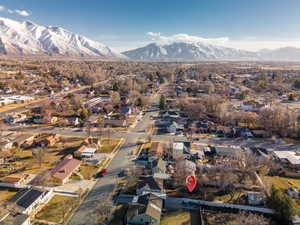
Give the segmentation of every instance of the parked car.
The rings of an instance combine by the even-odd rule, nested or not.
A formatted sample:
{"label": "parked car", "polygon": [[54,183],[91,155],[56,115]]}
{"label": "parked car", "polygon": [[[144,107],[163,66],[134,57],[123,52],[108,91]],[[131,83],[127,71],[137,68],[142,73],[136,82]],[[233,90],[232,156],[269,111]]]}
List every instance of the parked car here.
{"label": "parked car", "polygon": [[106,169],[102,169],[102,170],[96,173],[95,178],[100,178],[107,174],[107,170]]}

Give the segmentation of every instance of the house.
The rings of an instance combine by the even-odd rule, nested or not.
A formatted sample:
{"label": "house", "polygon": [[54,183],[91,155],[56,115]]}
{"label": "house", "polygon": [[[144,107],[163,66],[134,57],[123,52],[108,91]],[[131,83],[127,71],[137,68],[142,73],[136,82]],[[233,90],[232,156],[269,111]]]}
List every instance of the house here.
{"label": "house", "polygon": [[151,146],[148,152],[149,156],[156,157],[162,157],[164,151],[164,147],[162,143],[158,142],[153,142],[152,141]]}
{"label": "house", "polygon": [[184,143],[182,142],[177,142],[173,143],[173,158],[176,159],[181,157],[184,156]]}
{"label": "house", "polygon": [[164,191],[163,186],[163,181],[159,179],[156,179],[152,176],[143,176],[139,178],[139,180],[136,191],[138,196],[146,193],[161,193]]}
{"label": "house", "polygon": [[8,213],[2,218],[0,218],[0,225],[31,225],[30,217],[28,215],[17,213]]}
{"label": "house", "polygon": [[172,134],[176,134],[177,128],[178,127],[177,123],[173,121],[167,128],[167,131]]}
{"label": "house", "polygon": [[121,105],[120,110],[119,108],[120,113],[126,116],[128,116],[134,113],[134,111],[133,107],[130,106],[130,105],[124,104],[126,105]]}
{"label": "house", "polygon": [[230,135],[232,133],[232,129],[230,127],[224,126],[217,126],[216,129],[216,134],[221,135]]}
{"label": "house", "polygon": [[99,138],[87,137],[83,142],[84,145],[93,145],[93,146],[98,148],[101,147],[101,140]]}
{"label": "house", "polygon": [[24,134],[20,135],[13,140],[14,144],[14,145],[18,146],[22,148],[24,148],[28,147],[33,143],[35,136],[31,134]]}
{"label": "house", "polygon": [[4,118],[4,120],[5,122],[11,124],[13,124],[24,121],[27,117],[25,114],[10,114],[8,115]]}
{"label": "house", "polygon": [[300,219],[299,215],[295,215],[291,224],[294,225],[300,225]]}
{"label": "house", "polygon": [[284,166],[289,167],[295,169],[300,169],[300,157],[296,152],[292,151],[273,151],[273,156]]}
{"label": "house", "polygon": [[77,170],[78,170],[81,164],[81,161],[73,158],[71,155],[68,155],[61,161],[57,164],[55,168],[53,168],[50,172],[50,177],[45,178],[47,179],[51,182],[57,184],[65,184],[69,179],[72,174]]}
{"label": "house", "polygon": [[34,123],[39,124],[54,124],[58,121],[58,117],[54,116],[53,117],[50,113],[46,115],[45,116],[36,118],[34,119]]}
{"label": "house", "polygon": [[43,147],[48,146],[52,146],[56,144],[60,139],[60,135],[56,134],[52,134],[54,135],[50,135],[46,137],[39,141],[38,145]]}
{"label": "house", "polygon": [[89,147],[85,145],[83,145],[79,147],[78,150],[74,152],[74,156],[76,157],[85,158],[92,158],[95,154],[95,153],[97,150],[97,148],[93,147]]}
{"label": "house", "polygon": [[31,216],[33,216],[51,199],[53,195],[53,191],[52,189],[46,190],[44,190],[36,188],[25,188],[20,190],[17,193],[9,199],[10,206],[13,211]]}
{"label": "house", "polygon": [[11,174],[7,176],[2,179],[2,182],[9,183],[16,185],[19,185],[24,184],[25,181],[28,176],[29,175],[20,173],[18,174]]}
{"label": "house", "polygon": [[162,212],[163,200],[159,197],[155,195],[151,194],[148,194],[140,196],[135,196],[132,201],[129,205],[126,216],[127,221],[127,225],[158,225],[160,224],[161,212]]}
{"label": "house", "polygon": [[272,136],[270,132],[263,130],[252,130],[252,133],[255,138],[270,138]]}
{"label": "house", "polygon": [[86,138],[78,149],[74,152],[74,156],[77,157],[89,158],[93,157],[96,152],[101,146],[101,140],[97,138],[89,137],[87,138]]}
{"label": "house", "polygon": [[249,205],[257,206],[259,205],[263,205],[264,203],[265,198],[265,194],[258,192],[247,192],[247,200]]}
{"label": "house", "polygon": [[73,126],[78,126],[80,123],[80,121],[78,117],[73,117],[69,118],[69,123]]}
{"label": "house", "polygon": [[293,198],[298,199],[299,197],[299,191],[294,188],[288,188],[287,191],[286,191],[289,196]]}

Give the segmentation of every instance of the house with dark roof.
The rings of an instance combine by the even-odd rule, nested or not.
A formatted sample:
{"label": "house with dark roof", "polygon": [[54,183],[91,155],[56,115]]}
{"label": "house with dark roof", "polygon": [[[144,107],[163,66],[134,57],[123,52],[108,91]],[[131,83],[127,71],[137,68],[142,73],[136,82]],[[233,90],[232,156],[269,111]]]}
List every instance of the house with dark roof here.
{"label": "house with dark roof", "polygon": [[48,135],[37,142],[34,144],[37,146],[45,147],[46,146],[52,146],[56,144],[58,141],[59,143],[60,137],[60,135],[58,134],[50,134],[52,135]]}
{"label": "house with dark roof", "polygon": [[11,203],[11,211],[32,216],[36,214],[52,197],[53,195],[53,191],[52,189],[48,190],[44,190],[36,188],[26,188],[19,190],[16,194],[9,199],[9,203]]}
{"label": "house with dark roof", "polygon": [[163,180],[155,178],[152,176],[143,176],[139,178],[139,181],[136,190],[137,195],[141,195],[147,193],[160,193],[164,192],[163,184]]}
{"label": "house with dark roof", "polygon": [[161,213],[163,205],[163,200],[159,197],[153,194],[147,194],[145,195],[139,196],[135,196],[133,200],[129,205],[126,216],[127,224],[128,225],[159,225],[160,223]]}

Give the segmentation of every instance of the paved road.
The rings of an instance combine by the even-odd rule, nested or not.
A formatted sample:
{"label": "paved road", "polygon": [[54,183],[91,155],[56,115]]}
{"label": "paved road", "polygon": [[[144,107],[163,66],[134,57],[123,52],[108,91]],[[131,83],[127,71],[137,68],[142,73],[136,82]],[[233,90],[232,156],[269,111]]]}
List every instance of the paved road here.
{"label": "paved road", "polygon": [[[150,116],[154,115],[158,112],[151,112],[142,117],[134,129],[130,132],[118,132],[114,134],[115,136],[119,135],[126,140],[125,142],[112,160],[107,169],[108,173],[107,175],[97,181],[94,186],[78,209],[74,214],[70,220],[68,224],[71,225],[94,225],[99,224],[96,220],[97,205],[103,196],[108,196],[113,191],[116,186],[118,173],[127,168],[133,163],[130,159],[130,153],[136,149],[137,145],[138,138],[142,137],[145,138],[146,134],[143,132],[138,132],[138,131],[147,129],[147,126],[151,123]],[[156,94],[153,98],[153,102],[157,102],[159,98]]]}
{"label": "paved road", "polygon": [[98,224],[96,221],[96,215],[97,207],[100,199],[113,191],[116,185],[117,174],[125,168],[129,167],[131,162],[128,158],[128,154],[135,146],[137,140],[134,136],[131,138],[126,140],[125,144],[121,148],[109,165],[107,169],[109,173],[105,176],[97,181],[93,188],[75,213],[69,222],[70,225],[94,225]]}

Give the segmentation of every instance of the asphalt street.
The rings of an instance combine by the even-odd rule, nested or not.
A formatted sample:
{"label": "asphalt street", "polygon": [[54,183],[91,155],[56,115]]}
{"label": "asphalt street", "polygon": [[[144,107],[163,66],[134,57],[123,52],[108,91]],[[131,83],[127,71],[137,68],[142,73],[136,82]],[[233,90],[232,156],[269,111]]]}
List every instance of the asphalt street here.
{"label": "asphalt street", "polygon": [[[80,206],[73,215],[68,224],[71,225],[99,225],[96,220],[97,216],[97,206],[101,200],[105,197],[111,198],[111,194],[116,186],[117,184],[118,174],[123,170],[130,167],[132,162],[130,158],[131,154],[137,147],[137,142],[139,138],[146,138],[146,133],[139,131],[144,131],[151,123],[151,116],[157,114],[157,112],[151,112],[144,115],[132,130],[128,132],[117,132],[113,134],[114,138],[119,136],[125,139],[125,143],[121,147],[107,168],[108,174],[101,178],[97,181],[92,189],[84,200]],[[153,102],[157,102],[159,98],[156,94],[153,98]]]}

